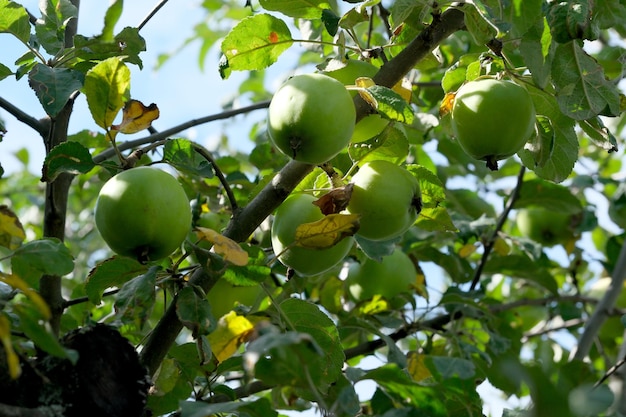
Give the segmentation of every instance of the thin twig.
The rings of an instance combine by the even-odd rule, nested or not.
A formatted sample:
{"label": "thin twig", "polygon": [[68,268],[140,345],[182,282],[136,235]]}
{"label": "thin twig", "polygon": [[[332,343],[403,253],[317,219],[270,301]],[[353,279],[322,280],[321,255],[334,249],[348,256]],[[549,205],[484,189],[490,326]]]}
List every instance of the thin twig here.
{"label": "thin twig", "polygon": [[517,177],[517,183],[511,194],[503,212],[501,214],[496,225],[496,226],[488,240],[485,244],[483,253],[480,262],[476,268],[472,282],[469,291],[473,291],[476,287],[480,279],[482,272],[495,245],[499,233],[504,225],[513,206],[519,195],[523,183],[523,179],[525,172],[525,166],[522,165]]}
{"label": "thin twig", "polygon": [[200,145],[192,142],[192,145],[195,151],[208,161],[212,166],[216,176],[222,185],[227,195],[231,208],[231,212],[235,212],[237,210],[238,206],[235,196],[230,186],[223,173],[217,164],[210,152]]}
{"label": "thin twig", "polygon": [[167,0],[161,0],[149,13],[142,21],[137,27],[138,31],[142,31],[141,30],[156,13],[169,1]]}
{"label": "thin twig", "polygon": [[[197,119],[193,119],[176,126],[140,139],[125,142],[118,145],[118,149],[122,151],[134,148],[145,144],[154,142],[165,139],[184,130],[203,124],[232,117],[238,115],[247,113],[256,110],[266,108],[270,105],[268,100],[240,108],[226,111]],[[116,155],[112,147],[93,157],[93,161],[97,164],[103,162]]]}

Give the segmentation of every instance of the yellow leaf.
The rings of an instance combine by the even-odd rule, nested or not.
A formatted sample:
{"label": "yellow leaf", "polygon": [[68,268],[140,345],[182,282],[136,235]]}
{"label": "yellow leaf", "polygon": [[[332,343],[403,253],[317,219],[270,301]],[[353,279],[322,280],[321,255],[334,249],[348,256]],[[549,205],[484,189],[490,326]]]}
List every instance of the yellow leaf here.
{"label": "yellow leaf", "polygon": [[440,117],[442,117],[450,113],[451,113],[456,93],[452,92],[448,92],[444,97],[440,106],[439,111]]}
{"label": "yellow leaf", "polygon": [[234,311],[232,311],[220,318],[217,328],[208,336],[208,340],[211,346],[213,353],[218,361],[221,362],[231,357],[237,350],[241,344],[245,342],[250,333],[254,331],[254,326],[246,317],[237,315]]}
{"label": "yellow leaf", "polygon": [[374,81],[371,78],[367,77],[358,77],[355,81],[356,86],[364,89],[376,85]]}
{"label": "yellow leaf", "polygon": [[11,342],[10,323],[9,319],[4,315],[0,315],[0,342],[1,342],[5,352],[7,365],[11,379],[17,379],[21,373],[21,369],[18,356],[14,350]]}
{"label": "yellow leaf", "polygon": [[354,235],[358,231],[359,225],[359,215],[353,214],[330,214],[315,222],[301,224],[296,230],[295,235],[295,242],[297,246],[314,249],[323,249],[331,247],[335,245],[345,237]]}
{"label": "yellow leaf", "polygon": [[25,233],[22,225],[17,216],[5,205],[0,205],[0,246],[3,246],[11,250],[17,249],[21,244],[25,238]]}
{"label": "yellow leaf", "polygon": [[462,258],[466,258],[468,257],[475,252],[476,252],[477,248],[474,244],[469,244],[469,243],[465,245],[459,250],[459,256]]}
{"label": "yellow leaf", "polygon": [[47,320],[51,317],[51,313],[49,307],[42,297],[36,291],[29,287],[27,283],[17,276],[16,275],[6,274],[0,272],[0,282],[3,282],[15,289],[18,289],[22,291],[26,297],[28,297],[39,310],[45,320]]}
{"label": "yellow leaf", "polygon": [[424,362],[426,355],[412,351],[407,354],[407,369],[409,374],[415,382],[419,382],[431,377],[433,376],[426,366]]}
{"label": "yellow leaf", "polygon": [[509,254],[511,249],[507,242],[503,239],[499,237],[497,237],[494,243],[494,245],[493,250],[498,254],[502,256],[505,256]]}
{"label": "yellow leaf", "polygon": [[123,115],[122,122],[118,125],[111,126],[112,130],[127,134],[135,133],[150,127],[152,122],[158,118],[160,114],[159,110],[156,104],[153,103],[147,106],[137,100],[130,99],[125,105],[123,109]]}
{"label": "yellow leaf", "polygon": [[422,297],[427,301],[429,300],[429,296],[426,285],[425,277],[424,273],[420,270],[417,275],[416,277],[416,281],[414,285],[415,290],[418,295]]}
{"label": "yellow leaf", "polygon": [[411,102],[412,94],[412,86],[411,81],[406,78],[404,78],[395,84],[392,90],[400,95],[403,99],[409,103]]}
{"label": "yellow leaf", "polygon": [[237,266],[245,266],[248,262],[248,253],[240,247],[238,243],[226,237],[211,229],[202,227],[196,227],[196,233],[199,239],[205,240],[211,242],[214,246],[214,251],[223,257],[225,261]]}

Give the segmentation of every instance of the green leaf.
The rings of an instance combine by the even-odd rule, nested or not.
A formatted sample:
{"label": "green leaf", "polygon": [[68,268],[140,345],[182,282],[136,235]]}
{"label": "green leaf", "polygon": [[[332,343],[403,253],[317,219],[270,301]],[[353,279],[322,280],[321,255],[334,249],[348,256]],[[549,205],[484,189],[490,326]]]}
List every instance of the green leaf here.
{"label": "green leaf", "polygon": [[64,348],[60,343],[57,337],[54,336],[47,322],[43,321],[37,310],[29,306],[21,304],[14,304],[13,309],[19,318],[20,328],[24,333],[35,345],[35,346],[51,355],[62,358],[66,358],[75,363],[78,358],[76,352],[72,350]]}
{"label": "green leaf", "polygon": [[0,0],[0,33],[11,33],[25,44],[28,43],[30,36],[30,26],[28,13],[24,7],[12,1],[6,0]]}
{"label": "green leaf", "polygon": [[163,151],[163,160],[182,172],[195,176],[206,178],[212,178],[214,175],[212,165],[195,150],[191,141],[184,139],[174,139],[166,142]]}
{"label": "green leaf", "polygon": [[558,103],[563,113],[576,120],[583,120],[592,118],[598,115],[617,116],[620,112],[620,101],[618,88],[606,79],[602,66],[585,52],[579,43],[573,41],[557,46],[552,67],[552,75],[556,89]]}
{"label": "green leaf", "polygon": [[148,270],[147,266],[142,264],[131,258],[117,256],[108,259],[96,265],[88,274],[85,284],[85,291],[89,301],[96,305],[100,303],[103,293],[107,288],[114,287],[119,287],[131,279],[139,275],[144,273]]}
{"label": "green leaf", "polygon": [[351,160],[359,161],[361,164],[373,160],[387,160],[395,164],[399,164],[405,160],[409,152],[409,143],[404,133],[390,124],[378,135],[371,139],[364,141],[350,144],[348,149]]}
{"label": "green leaf", "polygon": [[617,139],[606,126],[600,117],[596,117],[588,120],[579,121],[579,125],[591,140],[600,148],[609,152],[617,152],[618,148]]}
{"label": "green leaf", "polygon": [[413,123],[414,113],[409,103],[405,100],[397,93],[391,89],[380,85],[374,85],[367,88],[367,90],[375,101],[373,106],[377,112],[387,119],[401,122],[410,126]]}
{"label": "green leaf", "polygon": [[87,173],[96,166],[88,149],[78,142],[68,141],[54,147],[46,156],[42,172],[42,181],[47,182],[51,182],[55,180],[60,173],[65,172],[73,174]]}
{"label": "green leaf", "polygon": [[520,208],[532,206],[539,206],[549,211],[574,214],[582,213],[583,208],[580,200],[573,195],[569,188],[564,186],[539,179],[533,179],[524,182],[521,188],[519,196],[514,205],[515,208]]}
{"label": "green leaf", "polygon": [[539,88],[545,89],[551,79],[551,70],[556,48],[556,44],[552,40],[548,25],[542,20],[529,29],[523,37],[519,47],[519,51],[532,75],[532,79]]}
{"label": "green leaf", "polygon": [[14,273],[26,281],[32,288],[38,288],[38,284],[37,280],[44,274],[62,276],[74,271],[74,260],[68,248],[59,240],[55,238],[45,238],[26,243],[16,250],[11,258],[11,263]]}
{"label": "green leaf", "polygon": [[322,12],[326,9],[331,9],[330,1],[324,0],[260,0],[260,4],[265,10],[272,11],[277,11],[294,18],[313,19],[320,19],[322,16]]}
{"label": "green leaf", "polygon": [[522,278],[535,283],[546,289],[555,295],[558,293],[558,285],[552,274],[547,270],[539,265],[533,260],[526,255],[510,255],[506,256],[491,256],[483,269],[486,274],[500,274],[515,278]]}
{"label": "green leaf", "polygon": [[267,398],[261,398],[254,401],[240,401],[215,404],[210,404],[199,402],[191,402],[189,401],[180,403],[181,417],[203,417],[225,413],[231,415],[236,415],[244,417],[278,417],[277,411],[273,409],[273,406]]}
{"label": "green leaf", "polygon": [[[12,75],[13,75],[13,73],[11,69],[4,65],[0,63],[0,81]],[[2,126],[3,125],[0,125],[0,129]]]}
{"label": "green leaf", "polygon": [[322,21],[327,31],[331,36],[335,36],[337,33],[339,25],[340,17],[335,14],[331,9],[324,9],[322,12]]}
{"label": "green leaf", "polygon": [[245,70],[258,70],[263,69],[275,63],[280,55],[292,45],[293,41],[289,29],[284,21],[268,14],[258,14],[241,20],[224,39],[221,45],[221,50],[224,55],[225,63],[220,64],[220,70],[222,78],[227,78],[230,70],[240,71]]}
{"label": "green leaf", "polygon": [[115,0],[111,2],[106,12],[104,20],[104,25],[101,37],[105,41],[112,41],[114,38],[114,34],[113,36],[115,26],[119,19],[122,13],[123,9],[123,0]]}
{"label": "green leaf", "polygon": [[152,266],[146,273],[136,277],[123,284],[116,296],[114,307],[116,312],[116,317],[124,323],[135,323],[141,329],[149,317],[155,302],[156,293],[155,289],[157,273],[160,269],[160,266]]}
{"label": "green leaf", "polygon": [[92,68],[95,62],[103,61],[109,58],[117,58],[122,61],[138,65],[141,70],[143,67],[142,61],[139,57],[140,53],[146,50],[145,40],[140,36],[138,28],[126,27],[112,40],[108,41],[99,36],[88,38],[78,34],[74,38],[77,62],[75,67],[85,72]]}
{"label": "green leaf", "polygon": [[569,402],[570,408],[576,416],[584,417],[589,416],[596,416],[601,415],[614,403],[615,397],[608,385],[600,385],[594,388],[593,384],[586,384],[574,388],[569,394]]}
{"label": "green leaf", "polygon": [[476,373],[474,363],[466,359],[454,357],[434,356],[428,355],[425,359],[426,364],[433,374],[440,375],[442,378],[447,379],[457,377],[462,379],[466,379],[474,377]]}
{"label": "green leaf", "polygon": [[83,90],[86,96],[88,105],[93,118],[97,125],[106,130],[108,130],[113,123],[117,115],[129,98],[130,92],[130,72],[128,68],[120,59],[113,57],[105,60],[99,63],[87,72]]}
{"label": "green leaf", "polygon": [[29,73],[29,85],[35,92],[46,113],[54,118],[63,108],[68,101],[71,95],[82,88],[84,80],[83,74],[74,70],[62,68],[52,68],[42,64],[36,64]]}
{"label": "green leaf", "polygon": [[202,335],[206,335],[216,328],[217,320],[212,316],[210,305],[206,298],[198,295],[196,291],[192,287],[187,286],[178,293],[176,301],[176,311],[179,319],[183,325],[192,331],[193,336],[197,338]]}
{"label": "green leaf", "polygon": [[552,35],[556,42],[564,44],[574,40],[595,40],[599,35],[599,29],[597,25],[597,21],[593,18],[593,4],[585,0],[581,1],[572,0],[565,2],[554,2],[549,5],[546,18],[550,27]]}
{"label": "green leaf", "polygon": [[578,157],[579,144],[575,129],[575,122],[561,112],[554,96],[535,88],[529,88],[528,90],[532,97],[536,112],[539,115],[547,117],[551,122],[555,134],[554,141],[554,148],[550,157],[542,167],[537,166],[534,156],[529,150],[522,149],[518,154],[526,167],[534,171],[539,177],[556,182],[561,182],[569,176]]}
{"label": "green leaf", "polygon": [[598,25],[601,29],[607,29],[611,28],[619,32],[622,37],[626,35],[626,4],[621,0],[604,0],[595,2],[593,11],[595,20],[597,21]]}
{"label": "green leaf", "polygon": [[489,20],[484,11],[481,10],[476,2],[472,2],[464,9],[464,16],[465,26],[476,44],[481,45],[486,44],[498,35],[498,30]]}
{"label": "green leaf", "polygon": [[55,55],[64,48],[65,38],[65,29],[70,20],[78,17],[78,9],[68,0],[48,0],[40,2],[40,9],[42,16],[37,22],[35,26],[35,32],[37,36],[37,40],[49,54]]}
{"label": "green leaf", "polygon": [[531,155],[535,162],[535,167],[543,167],[550,159],[554,151],[555,133],[550,119],[543,116],[537,116],[536,121],[537,135],[533,135],[525,145],[524,150],[526,153]]}
{"label": "green leaf", "polygon": [[507,19],[512,25],[511,30],[513,38],[517,38],[523,35],[533,26],[539,22],[543,22],[542,5],[542,0],[513,0],[507,4],[503,4],[504,8],[504,14],[509,18]]}
{"label": "green leaf", "polygon": [[326,392],[331,384],[335,382],[340,375],[345,357],[341,345],[337,328],[329,317],[320,310],[316,305],[306,301],[290,298],[279,304],[281,315],[285,317],[292,326],[293,331],[281,334],[269,335],[264,339],[259,338],[248,348],[260,352],[274,349],[270,359],[261,358],[256,365],[255,370],[258,377],[269,383],[297,386],[303,388],[312,388],[311,385],[321,392]]}

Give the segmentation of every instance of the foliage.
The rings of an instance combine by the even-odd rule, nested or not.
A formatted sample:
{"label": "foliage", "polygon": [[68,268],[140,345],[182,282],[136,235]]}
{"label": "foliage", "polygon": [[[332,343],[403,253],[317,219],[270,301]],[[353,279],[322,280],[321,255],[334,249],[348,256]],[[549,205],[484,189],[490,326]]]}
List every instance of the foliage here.
{"label": "foliage", "polygon": [[[14,0],[0,0],[0,37],[18,39],[25,51],[17,62],[0,62],[0,82],[26,79],[48,117],[38,120],[0,95],[0,107],[12,117],[0,119],[0,141],[10,141],[13,118],[29,126],[44,138],[46,156],[41,178],[25,170],[7,176],[0,165],[0,373],[0,414],[35,406],[53,413],[70,406],[51,397],[36,403],[24,397],[34,380],[43,385],[44,364],[74,363],[82,356],[63,337],[95,323],[108,323],[134,345],[153,382],[146,405],[152,414],[264,416],[315,409],[325,416],[480,416],[489,400],[478,394],[487,382],[510,400],[505,415],[546,416],[624,415],[626,398],[608,384],[620,375],[625,343],[622,310],[614,308],[626,273],[623,197],[624,96],[620,91],[626,30],[625,1],[482,0],[473,2],[318,0],[202,1],[204,16],[185,45],[198,41],[200,66],[218,46],[222,57],[211,65],[226,79],[236,72],[247,74],[239,89],[252,103],[157,132],[150,123],[159,116],[158,104],[144,105],[132,95],[130,67],[143,68],[142,51],[159,47],[141,36],[141,27],[116,28],[124,2],[111,1],[99,36],[87,37],[74,32],[79,9],[71,0],[42,0],[40,12],[32,14]],[[345,284],[343,263],[316,277],[301,277],[278,262],[269,242],[272,213],[291,192],[313,192],[326,215],[339,216],[322,224],[329,235],[354,234],[353,220],[338,220],[350,197],[348,181],[365,161],[385,160],[404,167],[420,182],[422,211],[407,233],[390,241],[373,242],[357,235],[347,263],[380,260],[398,248],[408,254],[417,269],[413,287],[389,300],[379,295],[355,302]],[[327,63],[363,58],[381,69],[373,76],[354,80],[357,121],[376,111],[390,122],[376,137],[352,144],[320,168],[287,159],[270,145],[265,128],[250,126],[253,149],[250,153],[213,154],[179,132],[193,125],[267,108],[271,94],[264,86],[265,68],[280,64],[286,50],[299,55],[299,72],[326,70]],[[217,232],[200,227],[167,259],[147,264],[112,254],[96,231],[92,211],[100,188],[115,172],[154,163],[175,173],[190,200],[194,227],[207,212],[216,216]],[[464,83],[485,76],[505,77],[530,92],[537,116],[536,131],[516,156],[503,160],[495,172],[466,154],[453,137],[449,112],[455,91]],[[575,236],[550,248],[521,235],[514,221],[517,210],[534,206],[577,216]],[[206,297],[218,280],[261,289],[255,303],[233,305],[234,311],[216,318]],[[76,96],[84,95],[93,120],[93,131],[67,131]],[[587,296],[592,283],[609,275],[614,283],[600,299]],[[149,130],[143,140],[118,142],[120,135]],[[162,54],[161,63],[178,58]],[[502,118],[516,117],[503,108]]]}

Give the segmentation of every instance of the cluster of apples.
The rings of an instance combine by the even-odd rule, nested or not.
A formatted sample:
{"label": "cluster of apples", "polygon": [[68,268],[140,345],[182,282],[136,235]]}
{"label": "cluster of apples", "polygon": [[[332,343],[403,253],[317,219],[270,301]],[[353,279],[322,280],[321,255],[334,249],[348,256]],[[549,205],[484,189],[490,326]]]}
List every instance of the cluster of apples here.
{"label": "cluster of apples", "polygon": [[[268,128],[269,138],[276,148],[294,160],[314,165],[320,165],[332,159],[352,142],[361,141],[377,135],[389,123],[377,114],[368,116],[357,125],[353,96],[344,85],[354,84],[357,76],[373,76],[378,69],[373,65],[359,61],[349,61],[349,65],[333,72],[296,75],[287,80],[275,93],[268,109]],[[405,233],[416,220],[421,207],[421,194],[418,179],[403,166],[384,160],[371,160],[360,165],[357,172],[346,180],[351,190],[348,203],[338,212],[359,215],[359,227],[354,236],[373,242],[389,241]],[[330,247],[312,248],[295,245],[297,229],[299,225],[318,221],[326,215],[314,202],[319,198],[310,193],[298,192],[288,197],[275,212],[271,230],[272,247],[280,262],[303,276],[312,276],[324,273],[341,263],[355,246],[355,238],[349,235]],[[416,279],[416,269],[406,254],[398,249],[380,262],[368,259],[362,263],[355,263],[349,270],[348,284],[351,292],[356,299],[366,299],[386,288],[383,295],[389,297],[408,291]]]}

